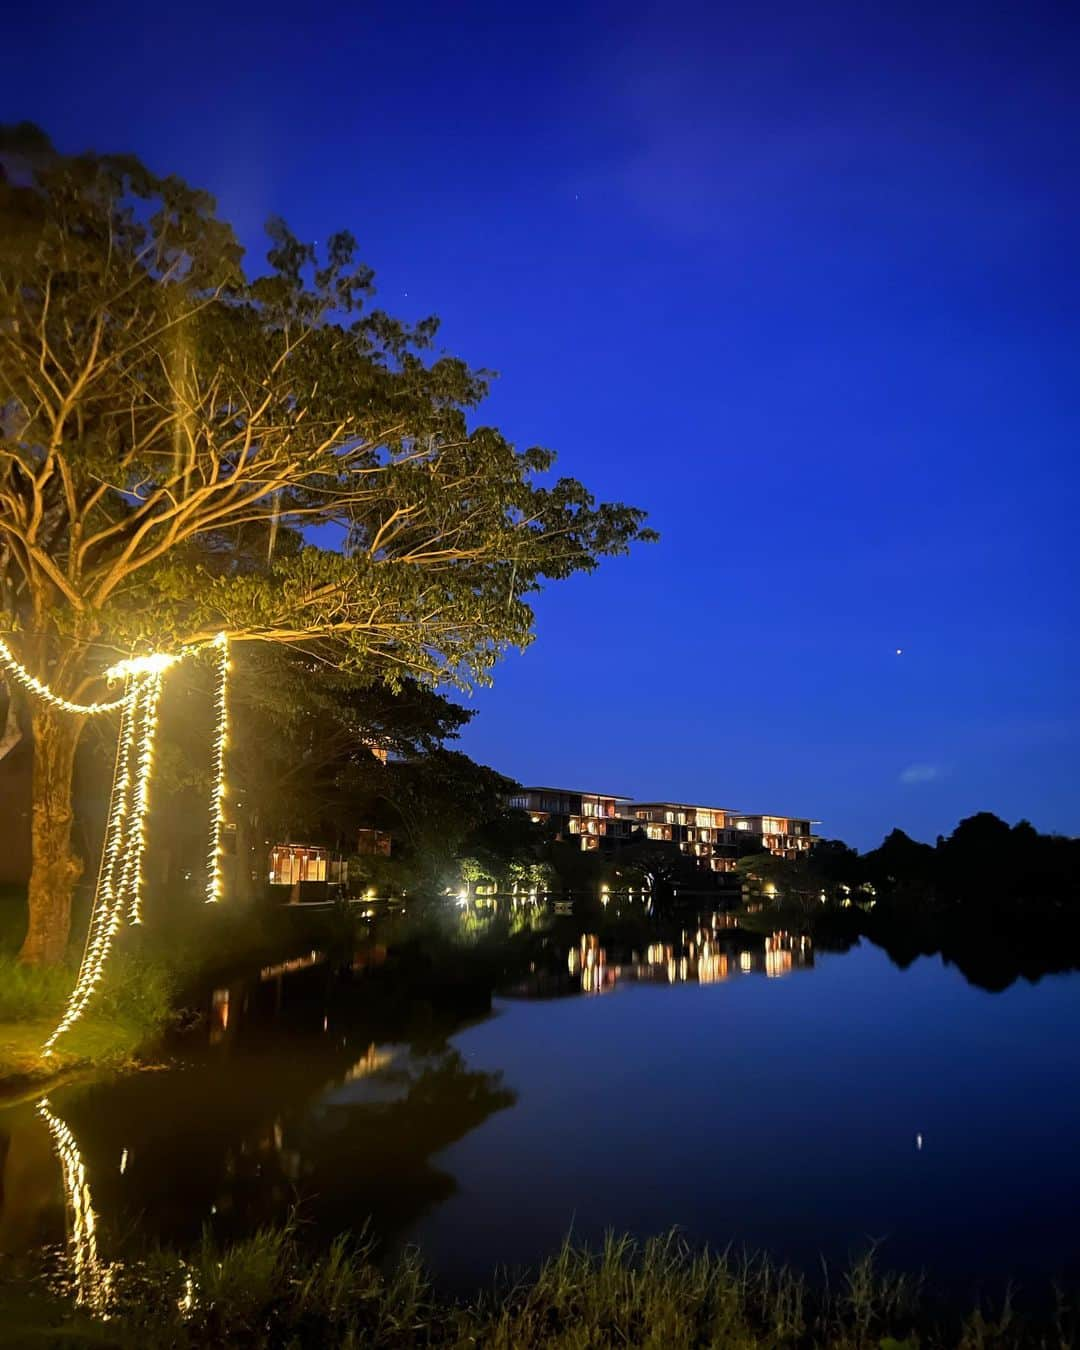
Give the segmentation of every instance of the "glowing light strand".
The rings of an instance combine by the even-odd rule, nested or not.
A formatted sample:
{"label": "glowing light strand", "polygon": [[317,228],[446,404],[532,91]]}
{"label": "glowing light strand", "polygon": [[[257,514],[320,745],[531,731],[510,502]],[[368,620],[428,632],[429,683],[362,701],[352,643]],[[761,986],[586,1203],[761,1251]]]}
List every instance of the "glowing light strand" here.
{"label": "glowing light strand", "polygon": [[58,695],[29,671],[20,663],[4,640],[0,637],[0,662],[15,681],[38,698],[54,707],[78,715],[96,715],[112,711],[122,707],[125,701],[124,696],[111,702],[80,704]]}
{"label": "glowing light strand", "polygon": [[[124,679],[124,696],[110,704],[78,705],[60,698],[20,666],[0,638],[0,659],[32,693],[56,706],[84,714],[122,708],[109,817],[84,951],[78,975],[59,1023],[43,1046],[43,1054],[50,1055],[57,1040],[80,1018],[103,975],[112,944],[125,916],[134,925],[142,922],[143,868],[146,844],[146,824],[154,765],[159,706],[165,672],[195,648],[184,648],[179,655],[157,653],[121,661],[105,673],[109,679]],[[228,672],[230,668],[228,636],[222,632],[213,640],[219,661],[216,701],[217,727],[215,740],[211,851],[208,860],[207,900],[217,902],[224,894],[222,838],[226,792],[225,755],[228,739]]]}
{"label": "glowing light strand", "polygon": [[215,735],[211,814],[210,845],[207,866],[206,903],[217,903],[223,898],[224,880],[222,864],[223,850],[223,832],[226,794],[225,759],[228,742],[228,675],[230,668],[229,642],[226,634],[220,632],[214,641],[218,657],[218,679],[216,701],[217,722]]}
{"label": "glowing light strand", "polygon": [[159,705],[162,685],[163,673],[160,671],[147,677],[144,687],[141,732],[135,772],[135,783],[131,813],[126,867],[122,877],[123,892],[128,898],[128,918],[131,923],[138,924],[142,921],[143,862],[146,844],[146,819],[149,802],[149,792],[153,769]]}
{"label": "glowing light strand", "polygon": [[84,952],[77,978],[59,1022],[43,1046],[43,1054],[50,1054],[56,1042],[80,1017],[103,972],[104,964],[123,916],[124,893],[121,884],[129,855],[135,768],[141,737],[140,722],[144,693],[141,681],[130,680],[127,687],[125,708],[121,726],[116,775],[100,870]]}
{"label": "glowing light strand", "polygon": [[65,1207],[69,1222],[67,1245],[74,1278],[77,1303],[89,1306],[96,1312],[103,1312],[108,1306],[112,1283],[112,1271],[99,1257],[97,1242],[97,1219],[82,1157],[74,1136],[65,1122],[51,1111],[48,1099],[44,1097],[37,1105],[37,1112],[48,1128],[55,1153],[60,1161],[65,1198]]}

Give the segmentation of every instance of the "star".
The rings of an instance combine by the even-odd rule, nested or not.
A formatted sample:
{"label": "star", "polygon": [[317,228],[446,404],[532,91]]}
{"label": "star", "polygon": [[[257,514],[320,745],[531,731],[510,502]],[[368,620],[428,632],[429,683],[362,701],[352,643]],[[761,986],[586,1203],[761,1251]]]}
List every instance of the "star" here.
{"label": "star", "polygon": [[895,653],[898,657],[899,656],[903,654],[903,649],[901,648],[897,648],[896,650],[895,648]]}

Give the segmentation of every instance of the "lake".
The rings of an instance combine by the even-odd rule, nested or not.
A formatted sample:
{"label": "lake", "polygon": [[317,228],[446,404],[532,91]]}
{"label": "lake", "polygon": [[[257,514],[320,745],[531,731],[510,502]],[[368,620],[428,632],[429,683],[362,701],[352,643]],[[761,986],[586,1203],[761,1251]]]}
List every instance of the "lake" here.
{"label": "lake", "polygon": [[517,948],[490,979],[446,944],[411,943],[406,961],[373,938],[344,969],[315,952],[207,993],[205,1021],[165,1048],[162,1069],[60,1087],[45,1101],[0,1109],[0,1254],[19,1256],[56,1243],[83,1265],[120,1259],[158,1240],[185,1247],[207,1226],[231,1238],[296,1211],[312,1244],[367,1223],[387,1254],[417,1243],[437,1281],[458,1292],[487,1282],[496,1264],[534,1264],[570,1231],[594,1241],[610,1228],[646,1235],[677,1226],[695,1241],[766,1249],[809,1270],[880,1242],[883,1265],[931,1272],[935,1284],[960,1297],[1016,1280],[1029,1289],[1080,1281],[1080,974],[1056,974],[989,993],[934,956],[900,968],[868,942],[829,952],[805,938],[731,931],[723,914],[661,925],[629,907],[625,916],[536,913]]}

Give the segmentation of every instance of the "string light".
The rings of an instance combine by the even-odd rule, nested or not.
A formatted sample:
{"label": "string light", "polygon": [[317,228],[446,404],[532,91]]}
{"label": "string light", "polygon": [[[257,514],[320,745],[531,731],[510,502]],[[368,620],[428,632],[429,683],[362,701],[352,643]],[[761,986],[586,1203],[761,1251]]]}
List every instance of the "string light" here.
{"label": "string light", "polygon": [[[85,947],[78,975],[59,1022],[43,1046],[44,1055],[52,1054],[56,1041],[80,1019],[102,977],[114,940],[125,917],[134,925],[142,922],[143,873],[150,789],[153,778],[160,700],[165,672],[193,648],[176,655],[161,652],[120,662],[107,672],[108,678],[125,680],[124,696],[112,705],[100,705],[100,711],[121,706],[122,712],[109,816]],[[218,656],[218,681],[215,701],[217,720],[214,750],[211,853],[208,862],[207,900],[216,902],[223,897],[222,838],[226,792],[224,773],[228,730],[229,637],[222,632],[213,640]],[[60,706],[68,705],[28,674],[32,690]]]}
{"label": "string light", "polygon": [[157,675],[162,673],[180,660],[182,656],[165,653],[155,653],[146,656],[122,660],[106,671],[106,678],[111,679],[126,678],[130,676]]}
{"label": "string light", "polygon": [[212,788],[210,846],[208,857],[206,899],[207,903],[217,903],[223,898],[224,880],[222,867],[224,812],[226,795],[225,758],[228,741],[228,675],[230,668],[229,643],[226,633],[219,633],[214,641],[218,657],[218,678],[216,698],[217,721],[214,750],[214,770]]}
{"label": "string light", "polygon": [[125,699],[121,698],[110,702],[86,704],[79,704],[58,695],[29,671],[20,663],[4,640],[0,637],[0,662],[15,680],[38,698],[54,707],[78,715],[95,715],[113,711],[123,706]]}
{"label": "string light", "polygon": [[147,677],[144,690],[141,733],[137,764],[134,797],[130,821],[128,862],[125,891],[129,898],[128,919],[134,924],[141,923],[143,864],[146,842],[146,818],[149,801],[149,788],[152,776],[159,706],[163,675],[163,668]]}
{"label": "string light", "polygon": [[112,800],[97,887],[83,956],[77,978],[59,1023],[43,1046],[43,1054],[49,1055],[58,1039],[79,1019],[103,973],[104,965],[123,917],[126,876],[130,873],[133,843],[131,827],[136,790],[136,777],[143,750],[144,731],[142,723],[146,700],[145,682],[132,679],[127,682]]}
{"label": "string light", "polygon": [[37,1105],[37,1112],[47,1126],[61,1167],[66,1209],[69,1216],[68,1248],[75,1279],[76,1301],[100,1313],[108,1306],[112,1282],[112,1271],[100,1258],[97,1245],[97,1219],[82,1157],[74,1136],[65,1122],[51,1111],[48,1099],[44,1097]]}

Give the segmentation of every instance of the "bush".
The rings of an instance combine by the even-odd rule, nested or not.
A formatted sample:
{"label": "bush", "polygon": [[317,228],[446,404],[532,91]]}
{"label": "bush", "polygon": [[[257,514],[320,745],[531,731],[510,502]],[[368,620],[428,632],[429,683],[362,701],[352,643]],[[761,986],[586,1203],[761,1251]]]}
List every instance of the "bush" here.
{"label": "bush", "polygon": [[1,955],[0,960],[0,1021],[12,1022],[33,1021],[58,1015],[74,981],[74,971],[66,965],[49,967],[24,965],[15,956]]}

